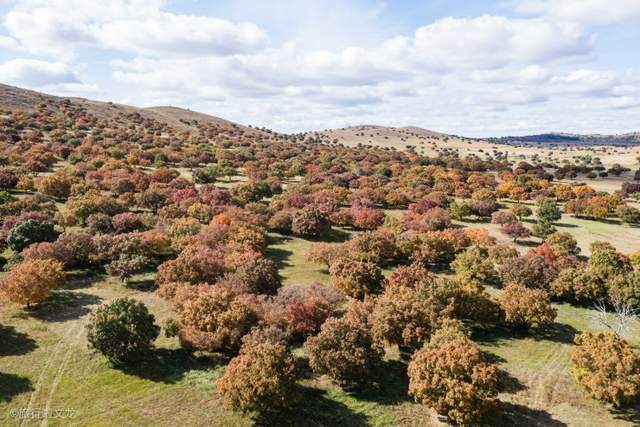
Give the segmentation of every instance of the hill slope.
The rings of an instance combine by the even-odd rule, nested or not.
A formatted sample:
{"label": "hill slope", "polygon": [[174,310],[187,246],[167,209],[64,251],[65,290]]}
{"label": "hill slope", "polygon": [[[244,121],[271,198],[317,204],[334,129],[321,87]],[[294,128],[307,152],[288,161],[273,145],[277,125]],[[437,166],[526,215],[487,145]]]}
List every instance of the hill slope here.
{"label": "hill slope", "polygon": [[220,118],[176,107],[156,107],[142,108],[109,102],[95,101],[77,97],[60,97],[26,89],[0,84],[0,109],[27,111],[34,111],[37,106],[44,101],[53,106],[68,99],[74,105],[82,108],[99,118],[106,118],[113,117],[119,114],[139,114],[144,118],[156,120],[179,130],[194,130],[197,123],[212,124],[222,131],[229,131],[235,129],[242,129],[246,134],[266,135],[266,132],[253,128],[245,126]]}

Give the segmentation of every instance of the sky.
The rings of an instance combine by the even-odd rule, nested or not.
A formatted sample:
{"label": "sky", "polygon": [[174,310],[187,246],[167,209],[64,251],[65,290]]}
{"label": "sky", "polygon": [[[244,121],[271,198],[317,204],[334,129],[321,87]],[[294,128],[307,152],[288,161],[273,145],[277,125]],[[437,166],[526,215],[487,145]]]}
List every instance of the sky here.
{"label": "sky", "polygon": [[356,125],[417,126],[446,133],[478,137],[531,134],[548,132],[617,133],[640,131],[640,0],[254,0],[214,1],[192,0],[54,0],[0,0],[0,82],[63,96],[77,96],[144,107],[166,105],[188,108],[241,123],[287,132],[317,130]]}

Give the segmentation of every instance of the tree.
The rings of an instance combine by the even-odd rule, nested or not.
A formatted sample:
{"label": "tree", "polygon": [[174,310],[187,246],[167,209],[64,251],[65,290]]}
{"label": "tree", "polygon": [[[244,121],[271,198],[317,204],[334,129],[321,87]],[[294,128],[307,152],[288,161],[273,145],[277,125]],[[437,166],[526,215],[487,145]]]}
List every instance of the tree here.
{"label": "tree", "polygon": [[40,192],[47,195],[61,199],[68,198],[71,190],[72,181],[69,176],[59,173],[40,177],[36,180],[35,185],[36,189]]}
{"label": "tree", "polygon": [[580,248],[578,247],[576,239],[568,232],[561,231],[557,231],[546,237],[545,241],[555,255],[560,257],[564,256],[575,255],[579,254]]}
{"label": "tree", "polygon": [[527,206],[523,204],[517,203],[512,205],[511,204],[510,210],[517,218],[520,222],[524,218],[528,217],[532,215],[532,210]]}
{"label": "tree", "polygon": [[224,374],[218,381],[218,389],[226,406],[243,412],[256,411],[263,413],[270,412],[290,406],[295,396],[296,381],[298,376],[294,358],[284,345],[269,343],[259,343],[243,346],[239,355],[233,358],[229,364]]}
{"label": "tree", "polygon": [[233,274],[233,278],[239,281],[244,289],[248,292],[259,294],[267,294],[272,295],[276,293],[281,284],[281,279],[277,267],[273,261],[265,257],[259,256],[251,259],[241,264]]}
{"label": "tree", "polygon": [[590,272],[605,281],[609,280],[619,274],[623,273],[627,268],[622,257],[609,242],[595,241],[590,244],[590,252],[591,252],[588,263]]}
{"label": "tree", "polygon": [[16,303],[26,305],[28,309],[33,304],[38,303],[46,299],[49,295],[51,290],[55,289],[61,285],[65,276],[60,262],[49,259],[30,259],[22,262],[14,267],[0,282],[0,291],[11,301]]}
{"label": "tree", "polygon": [[349,296],[360,299],[364,298],[365,296],[378,293],[382,289],[384,278],[381,270],[375,263],[363,261],[359,261],[347,258],[342,258],[334,261],[330,268],[330,276],[331,284]]}
{"label": "tree", "polygon": [[53,242],[58,236],[54,229],[53,224],[49,222],[43,222],[31,219],[19,223],[12,228],[9,233],[6,240],[8,247],[15,251],[19,252],[33,243],[44,242]]}
{"label": "tree", "polygon": [[575,337],[576,346],[572,350],[571,358],[573,366],[572,371],[574,378],[578,384],[585,388],[592,397],[603,402],[611,403],[614,407],[618,407],[640,395],[640,356],[636,355],[626,341],[612,333],[598,332],[583,332]]}
{"label": "tree", "polygon": [[381,365],[384,354],[384,349],[375,343],[371,334],[365,326],[349,318],[329,318],[322,326],[319,335],[308,338],[304,346],[309,356],[309,364],[316,374],[328,376],[342,386],[350,386],[370,383],[372,375]]}
{"label": "tree", "polygon": [[11,188],[15,188],[18,183],[19,179],[17,176],[12,173],[3,171],[0,171],[0,188],[6,189]]}
{"label": "tree", "polygon": [[93,313],[86,327],[89,346],[102,354],[114,365],[121,365],[136,361],[148,355],[153,350],[153,343],[159,334],[160,329],[155,323],[155,318],[143,303],[129,298],[119,298],[109,303],[101,306]]}
{"label": "tree", "polygon": [[611,281],[608,285],[609,298],[614,305],[626,305],[636,310],[640,309],[640,272],[637,271],[618,276]]}
{"label": "tree", "polygon": [[631,206],[624,206],[618,209],[617,213],[621,220],[625,223],[633,225],[640,224],[640,210]]}
{"label": "tree", "polygon": [[537,215],[540,220],[545,220],[550,223],[552,223],[560,219],[562,215],[561,210],[557,207],[557,203],[553,198],[545,197],[539,197],[536,201],[537,211]]}
{"label": "tree", "polygon": [[119,277],[122,282],[126,283],[128,279],[132,277],[133,274],[141,272],[146,267],[150,264],[150,260],[144,256],[127,254],[121,254],[119,258],[110,262],[104,267],[108,275]]}
{"label": "tree", "polygon": [[520,256],[513,258],[509,258],[502,264],[498,265],[498,272],[504,284],[514,283],[526,287],[533,288],[548,289],[550,283],[556,276],[557,272],[554,267],[546,263],[544,257],[536,254],[529,254],[526,256]]}
{"label": "tree", "polygon": [[533,235],[540,238],[544,240],[548,236],[556,232],[556,228],[552,224],[552,223],[545,219],[539,219],[537,223],[533,225],[532,232]]}
{"label": "tree", "polygon": [[500,295],[499,304],[504,313],[506,322],[521,327],[529,329],[539,329],[553,323],[558,311],[552,307],[548,293],[541,289],[533,289],[515,284],[508,284]]}
{"label": "tree", "polygon": [[183,345],[189,349],[198,349],[221,352],[228,354],[235,354],[240,347],[242,337],[248,333],[260,320],[257,304],[249,295],[237,295],[230,291],[221,287],[205,285],[194,286],[182,285],[177,289],[172,302],[181,325],[180,338]]}
{"label": "tree", "polygon": [[411,350],[419,348],[424,342],[428,340],[443,318],[452,317],[454,308],[453,302],[438,284],[435,276],[429,273],[425,268],[415,264],[408,267],[400,267],[392,274],[383,294],[377,299],[368,319],[371,330],[377,342],[388,344],[396,344],[403,348]]}
{"label": "tree", "polygon": [[461,221],[473,214],[472,205],[466,201],[456,202],[454,201],[449,205],[448,210],[450,216],[456,219]]}
{"label": "tree", "polygon": [[591,269],[578,267],[576,268],[567,268],[560,271],[558,275],[550,284],[550,291],[555,298],[563,301],[577,303],[585,305],[590,305],[606,297],[608,292],[606,282],[597,275],[592,272]]}
{"label": "tree", "polygon": [[510,211],[496,211],[491,216],[491,220],[492,224],[502,225],[512,223],[517,221],[516,215]]}
{"label": "tree", "polygon": [[472,281],[478,282],[482,284],[494,284],[499,281],[498,275],[487,253],[477,246],[474,246],[467,249],[456,256],[455,260],[451,263],[451,267],[454,271],[459,279],[467,282]]}
{"label": "tree", "polygon": [[365,230],[373,230],[381,226],[384,222],[385,217],[384,212],[378,209],[370,208],[352,208],[351,210],[352,222],[353,226],[358,229]]}
{"label": "tree", "polygon": [[294,212],[292,219],[292,232],[297,235],[315,237],[319,237],[329,232],[331,228],[328,218],[318,209],[312,206],[308,206]]}
{"label": "tree", "polygon": [[531,234],[528,228],[524,226],[521,222],[515,221],[513,222],[505,223],[501,225],[501,231],[506,235],[512,238],[514,242],[517,242],[517,239],[522,238],[528,238]]}
{"label": "tree", "polygon": [[436,332],[427,344],[413,355],[408,367],[409,385],[409,393],[418,402],[424,404],[458,424],[464,425],[472,423],[481,417],[494,406],[498,383],[497,367],[485,361],[479,348],[457,328],[447,325]]}

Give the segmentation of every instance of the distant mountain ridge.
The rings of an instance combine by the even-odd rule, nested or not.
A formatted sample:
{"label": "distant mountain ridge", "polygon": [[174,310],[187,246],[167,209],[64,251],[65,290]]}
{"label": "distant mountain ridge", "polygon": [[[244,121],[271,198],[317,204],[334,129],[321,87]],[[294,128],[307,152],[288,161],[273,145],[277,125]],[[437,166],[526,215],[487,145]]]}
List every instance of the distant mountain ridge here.
{"label": "distant mountain ridge", "polygon": [[521,136],[511,136],[488,138],[485,139],[491,142],[512,144],[517,143],[548,144],[574,144],[597,145],[635,145],[640,144],[640,132],[611,135],[591,134],[551,133]]}

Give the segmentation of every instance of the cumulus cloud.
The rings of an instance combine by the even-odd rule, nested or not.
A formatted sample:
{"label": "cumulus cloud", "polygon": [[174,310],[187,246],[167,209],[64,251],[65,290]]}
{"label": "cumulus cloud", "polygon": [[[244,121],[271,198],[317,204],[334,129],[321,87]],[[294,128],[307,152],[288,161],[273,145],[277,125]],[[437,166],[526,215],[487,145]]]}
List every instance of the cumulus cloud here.
{"label": "cumulus cloud", "polygon": [[236,24],[225,20],[206,16],[193,16],[170,13],[161,10],[162,3],[158,1],[124,0],[113,0],[106,2],[90,2],[79,0],[62,0],[54,2],[27,0],[21,1],[5,16],[5,25],[11,34],[24,48],[33,53],[70,56],[77,47],[86,45],[152,56],[176,55],[181,56],[210,55],[223,55],[257,50],[266,46],[268,39],[265,32],[255,24],[247,23]]}
{"label": "cumulus cloud", "polygon": [[508,6],[517,12],[525,14],[538,16],[543,15],[553,18],[556,20],[576,22],[587,24],[610,24],[628,22],[640,22],[640,2],[633,0],[515,0],[508,3]]}
{"label": "cumulus cloud", "polygon": [[417,53],[426,61],[452,68],[470,68],[477,69],[501,67],[513,63],[537,63],[588,55],[592,45],[592,40],[584,34],[579,26],[569,23],[557,23],[536,19],[509,19],[505,17],[485,15],[474,18],[446,18],[418,29],[415,34],[414,45]]}
{"label": "cumulus cloud", "polygon": [[0,64],[0,81],[11,84],[33,88],[40,88],[48,85],[65,84],[76,84],[81,83],[80,80],[72,70],[66,64],[59,62],[50,62],[31,59],[17,58]]}

